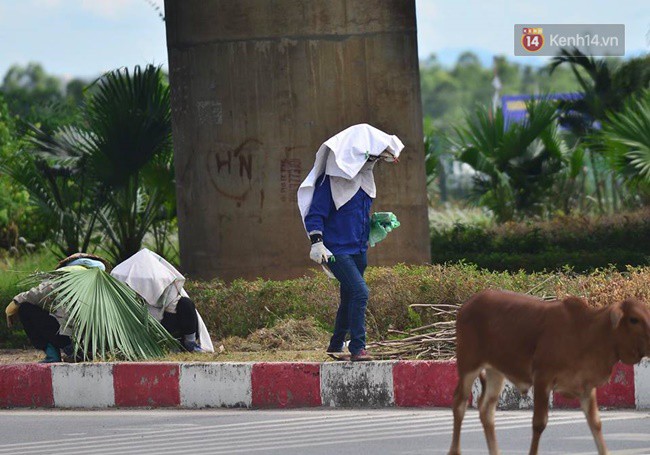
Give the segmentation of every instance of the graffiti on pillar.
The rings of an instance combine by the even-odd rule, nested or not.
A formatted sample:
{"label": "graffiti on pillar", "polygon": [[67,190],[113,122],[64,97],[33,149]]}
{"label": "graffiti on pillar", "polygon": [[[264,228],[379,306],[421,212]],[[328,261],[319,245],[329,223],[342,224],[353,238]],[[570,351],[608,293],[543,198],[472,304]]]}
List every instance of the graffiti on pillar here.
{"label": "graffiti on pillar", "polygon": [[282,202],[296,202],[297,198],[296,194],[301,182],[301,174],[302,170],[301,165],[301,159],[292,158],[290,159],[282,159],[280,165],[281,167],[280,172],[281,188],[280,190]]}
{"label": "graffiti on pillar", "polygon": [[211,182],[218,193],[224,197],[232,200],[236,202],[238,207],[245,201],[252,188],[252,184],[254,171],[253,162],[254,150],[256,150],[261,143],[254,139],[248,139],[236,147],[229,147],[225,144],[219,144],[216,149],[208,153],[207,158],[207,165]]}

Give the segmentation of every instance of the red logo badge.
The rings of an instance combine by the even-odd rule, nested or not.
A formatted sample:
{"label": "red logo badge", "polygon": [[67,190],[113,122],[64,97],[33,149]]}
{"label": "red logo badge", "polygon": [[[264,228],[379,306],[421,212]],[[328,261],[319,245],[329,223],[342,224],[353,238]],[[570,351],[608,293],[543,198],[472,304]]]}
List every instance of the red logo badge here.
{"label": "red logo badge", "polygon": [[526,51],[531,52],[536,52],[543,48],[544,42],[544,37],[542,32],[542,28],[536,28],[524,27],[522,36],[521,41],[522,46]]}

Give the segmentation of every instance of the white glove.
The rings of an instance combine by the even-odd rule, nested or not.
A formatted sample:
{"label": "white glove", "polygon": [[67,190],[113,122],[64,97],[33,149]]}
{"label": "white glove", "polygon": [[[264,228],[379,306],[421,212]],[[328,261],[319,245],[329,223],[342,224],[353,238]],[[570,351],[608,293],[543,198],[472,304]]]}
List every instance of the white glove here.
{"label": "white glove", "polygon": [[310,255],[310,259],[314,261],[319,264],[326,263],[328,262],[329,258],[333,256],[333,255],[324,245],[322,241],[311,245]]}

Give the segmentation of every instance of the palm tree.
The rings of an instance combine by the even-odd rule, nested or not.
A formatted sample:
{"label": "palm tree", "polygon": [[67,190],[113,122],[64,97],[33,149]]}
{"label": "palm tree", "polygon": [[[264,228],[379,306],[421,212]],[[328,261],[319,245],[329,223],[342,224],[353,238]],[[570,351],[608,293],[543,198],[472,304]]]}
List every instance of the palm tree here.
{"label": "palm tree", "polygon": [[151,162],[168,164],[167,170],[171,169],[172,146],[171,141],[171,116],[169,87],[163,80],[161,68],[149,65],[143,70],[136,66],[132,76],[127,69],[110,72],[96,82],[98,86],[85,111],[88,130],[92,131],[94,139],[89,155],[92,173],[101,184],[99,199],[105,208],[100,215],[100,222],[110,241],[107,249],[111,257],[116,261],[124,260],[139,251],[145,235],[155,222],[158,208],[164,203],[163,197],[173,197],[173,193],[163,192],[144,177]]}
{"label": "palm tree", "polygon": [[[0,163],[0,169],[28,192],[32,202],[38,209],[38,214],[47,225],[56,227],[50,238],[57,253],[64,257],[80,251],[84,252],[88,250],[97,217],[91,213],[89,205],[93,182],[89,181],[82,164],[73,159],[63,160],[52,159],[22,150],[9,157]],[[38,141],[33,136],[32,141]]]}
{"label": "palm tree", "polygon": [[425,119],[425,128],[426,132],[424,136],[425,166],[425,170],[427,178],[427,185],[428,189],[438,179],[438,184],[440,201],[444,203],[447,201],[447,176],[444,162],[445,158],[445,151],[447,148],[445,142],[446,139],[441,130],[434,128],[431,124],[430,119]]}
{"label": "palm tree", "polygon": [[[35,200],[39,200],[58,216],[57,229],[61,235],[70,237],[65,244],[64,252],[86,251],[92,230],[97,223],[101,226],[101,231],[108,241],[102,245],[112,260],[118,263],[136,253],[141,247],[144,237],[160,219],[160,209],[166,201],[174,197],[173,187],[170,92],[160,67],[149,65],[143,70],[137,65],[132,73],[126,68],[107,73],[95,82],[92,95],[81,112],[82,126],[60,128],[52,134],[46,134],[34,127],[30,153],[35,158],[26,160],[23,166],[13,163],[16,168],[11,174],[33,194]],[[42,190],[46,186],[34,183],[48,178],[53,169],[66,170],[55,184],[50,177],[49,191]],[[74,242],[71,229],[83,229],[83,242]],[[74,197],[63,200],[59,195],[74,190]],[[20,176],[24,172],[30,176],[29,180]],[[74,216],[66,213],[74,209]],[[173,210],[175,204],[168,204]]]}
{"label": "palm tree", "polygon": [[570,50],[562,49],[559,56],[554,57],[549,67],[551,75],[559,66],[568,64],[581,88],[583,97],[560,101],[560,107],[563,111],[560,119],[561,123],[579,136],[583,137],[598,128],[598,124],[606,119],[609,112],[620,110],[628,97],[648,87],[650,83],[650,56],[633,59],[620,64],[610,59],[595,59],[576,49]]}
{"label": "palm tree", "polygon": [[491,209],[499,222],[511,220],[518,214],[527,214],[540,213],[543,208],[543,203],[551,188],[554,176],[564,168],[569,150],[559,136],[556,125],[556,104],[546,100],[528,102],[527,109],[528,117],[525,123],[506,126],[501,108],[493,112],[489,108],[481,107],[477,109],[475,118],[470,120],[465,128],[457,129],[458,140],[455,144],[458,151],[457,158],[477,171],[475,179],[475,201]]}
{"label": "palm tree", "polygon": [[607,121],[603,126],[603,136],[609,151],[609,156],[614,166],[627,180],[636,189],[645,189],[646,195],[650,195],[650,143],[650,89],[642,92],[639,97],[634,97],[626,101],[622,110],[618,113],[614,112],[609,114]]}
{"label": "palm tree", "polygon": [[[610,59],[595,59],[576,49],[570,50],[562,49],[559,55],[554,58],[549,68],[551,73],[561,65],[569,65],[581,89],[582,97],[563,101],[559,104],[561,111],[560,124],[570,130],[582,141],[589,146],[589,156],[594,177],[596,194],[600,210],[604,212],[603,196],[605,185],[604,180],[600,175],[600,165],[598,157],[604,152],[601,141],[595,140],[598,130],[610,113],[620,111],[628,97],[648,87],[650,83],[650,56],[633,59],[620,64]],[[612,188],[616,189],[616,182],[612,180]],[[616,203],[615,192],[611,200]]]}

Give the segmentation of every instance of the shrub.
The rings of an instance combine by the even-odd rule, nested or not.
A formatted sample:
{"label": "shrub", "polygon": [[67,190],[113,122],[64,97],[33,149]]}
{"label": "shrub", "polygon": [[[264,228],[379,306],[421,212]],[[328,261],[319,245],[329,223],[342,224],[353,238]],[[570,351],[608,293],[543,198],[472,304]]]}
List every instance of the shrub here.
{"label": "shrub", "polygon": [[583,272],[613,265],[621,271],[628,265],[646,265],[650,256],[650,209],[639,212],[607,217],[593,218],[560,216],[549,221],[537,222],[507,223],[493,228],[459,225],[447,230],[432,230],[431,250],[433,263],[453,262],[463,260],[491,270],[500,271],[522,269],[531,272],[557,269],[568,266],[577,271]]}
{"label": "shrub", "polygon": [[[473,294],[484,289],[502,289],[532,294],[542,297],[577,295],[586,297],[591,305],[599,307],[632,295],[650,304],[650,267],[628,267],[622,272],[613,267],[598,269],[586,275],[577,274],[569,269],[548,273],[505,272],[488,271],[477,266],[460,262],[455,264],[437,265],[378,267],[368,267],[366,277],[370,290],[367,317],[368,339],[375,340],[387,338],[389,328],[403,331],[442,320],[453,320],[456,315],[452,312],[442,317],[433,315],[428,309],[412,305],[437,303],[456,305],[465,301]],[[330,331],[334,322],[339,300],[338,282],[327,278],[324,274],[316,272],[311,275],[287,281],[256,280],[252,281],[236,280],[229,284],[219,280],[207,281],[187,280],[186,289],[196,304],[213,338],[219,340],[232,336],[245,337],[259,329],[273,327],[277,323],[289,320],[310,321]],[[18,276],[8,271],[12,267],[6,266],[0,277],[0,298],[6,305],[19,290]],[[5,324],[0,321],[0,347],[17,347],[29,344],[21,332],[7,333]],[[55,265],[54,257],[35,256],[31,264],[21,264],[22,271],[47,270]]]}
{"label": "shrub", "polygon": [[[366,274],[370,292],[367,317],[368,337],[376,339],[388,336],[388,329],[405,330],[438,321],[427,309],[410,305],[435,303],[460,304],[476,292],[489,288],[531,293],[543,297],[556,296],[561,297],[572,294],[588,297],[593,305],[604,305],[629,295],[650,302],[650,268],[628,268],[623,273],[613,268],[599,269],[588,275],[579,275],[567,270],[554,273],[494,272],[479,269],[473,265],[459,263],[452,265],[370,267]],[[185,287],[194,300],[214,339],[232,336],[244,337],[258,329],[273,326],[276,321],[289,318],[304,319],[311,316],[322,326],[331,330],[339,300],[338,282],[327,278],[322,273],[285,281],[268,281],[259,279],[255,281],[235,280],[230,285],[218,280],[207,282],[189,281]],[[452,320],[455,314],[451,313],[443,319]]]}

